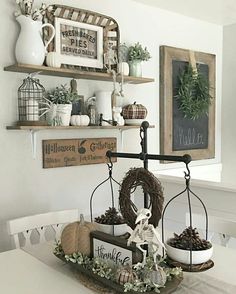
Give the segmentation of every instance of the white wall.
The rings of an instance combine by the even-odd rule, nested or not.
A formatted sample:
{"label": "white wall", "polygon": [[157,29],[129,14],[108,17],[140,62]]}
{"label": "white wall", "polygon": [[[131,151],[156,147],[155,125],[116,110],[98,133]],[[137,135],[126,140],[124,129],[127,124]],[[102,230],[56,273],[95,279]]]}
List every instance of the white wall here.
{"label": "white wall", "polygon": [[[0,144],[1,148],[0,157],[1,166],[0,171],[0,250],[10,249],[10,245],[5,226],[5,220],[25,215],[55,210],[79,207],[85,215],[89,213],[89,197],[94,187],[102,180],[107,177],[107,169],[105,165],[99,165],[52,169],[46,170],[42,169],[41,141],[45,139],[62,138],[72,138],[117,136],[119,143],[121,138],[118,131],[44,131],[37,133],[37,159],[32,159],[29,133],[22,131],[7,131],[5,127],[14,123],[17,119],[17,90],[25,75],[14,73],[4,72],[2,67],[15,63],[14,48],[19,29],[13,15],[14,7],[14,1],[2,1],[1,7],[0,30],[1,39],[0,46],[0,82],[1,96],[0,119]],[[136,3],[130,0],[79,0],[58,0],[57,3],[96,11],[114,17],[120,25],[121,37],[122,42],[133,43],[139,41],[150,50],[152,57],[151,61],[143,64],[143,76],[155,77],[155,83],[134,86],[130,85],[125,86],[127,100],[131,102],[136,101],[144,104],[148,109],[149,113],[147,118],[151,124],[155,124],[156,128],[149,131],[149,152],[154,153],[159,153],[159,45],[167,45],[212,53],[217,55],[216,75],[217,93],[216,103],[218,116],[220,111],[219,107],[221,100],[221,66],[222,44],[222,28],[218,26]],[[112,90],[112,83],[93,82],[80,80],[78,84],[80,93],[87,98],[97,89]],[[131,130],[123,133],[124,150],[131,152],[140,152],[138,130]],[[128,168],[142,164],[138,161],[130,161],[121,159],[115,164],[114,177],[121,180]],[[98,192],[96,196],[96,212],[102,211],[109,206],[109,194],[108,187]],[[43,76],[39,78],[46,88],[69,82],[69,79]],[[216,128],[216,159],[205,162],[210,163],[220,162],[220,121],[218,118]],[[152,169],[158,168],[157,162],[150,164]],[[52,3],[56,1],[47,1]]]}
{"label": "white wall", "polygon": [[236,24],[228,26],[225,26],[223,32],[223,72],[222,77],[223,81],[222,88],[223,86],[222,97],[223,95],[222,104],[222,168],[222,181],[230,184],[235,183],[236,171],[235,173],[236,159],[235,153],[236,147],[235,124],[235,120],[236,98],[235,100],[236,92],[235,76],[236,68],[236,44],[235,40],[236,28]]}

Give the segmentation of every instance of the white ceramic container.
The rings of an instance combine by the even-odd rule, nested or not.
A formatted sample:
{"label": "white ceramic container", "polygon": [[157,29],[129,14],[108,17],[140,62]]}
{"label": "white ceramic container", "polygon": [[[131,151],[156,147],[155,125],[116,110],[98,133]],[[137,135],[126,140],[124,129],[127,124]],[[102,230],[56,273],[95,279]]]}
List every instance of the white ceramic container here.
{"label": "white ceramic container", "polygon": [[59,124],[59,125],[64,126],[69,126],[70,122],[72,108],[72,104],[59,104],[57,105],[56,116],[58,120]]}
{"label": "white ceramic container", "polygon": [[[114,235],[117,236],[122,235],[128,232],[130,232],[130,230],[131,230],[127,224],[121,224],[117,225],[114,225]],[[96,223],[98,227],[98,230],[108,234],[113,234],[113,226],[111,225],[102,224]]]}
{"label": "white ceramic container", "polygon": [[[181,249],[175,248],[167,244],[169,242],[167,241],[166,245],[165,243],[166,248],[166,252],[169,257],[173,260],[186,264],[190,264],[190,251]],[[213,252],[213,247],[212,247],[209,249],[196,251],[192,251],[192,264],[200,264],[206,262],[211,259]]]}
{"label": "white ceramic container", "polygon": [[[47,47],[54,37],[55,35],[55,31],[54,27],[50,24],[44,24],[40,21],[35,21],[30,17],[23,15],[19,15],[16,19],[20,25],[21,29],[18,39],[16,43],[15,53],[17,62],[22,64],[41,65],[43,64],[45,58]],[[52,35],[46,45],[44,45],[42,37],[42,29],[45,27],[50,27],[52,30]]]}

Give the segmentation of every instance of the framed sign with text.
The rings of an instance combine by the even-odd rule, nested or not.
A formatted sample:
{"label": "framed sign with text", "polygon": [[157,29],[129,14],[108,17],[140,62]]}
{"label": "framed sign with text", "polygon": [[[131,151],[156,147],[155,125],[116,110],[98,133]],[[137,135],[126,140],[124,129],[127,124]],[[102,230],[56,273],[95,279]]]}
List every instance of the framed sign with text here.
{"label": "framed sign with text", "polygon": [[123,265],[127,264],[131,265],[141,261],[142,257],[141,251],[137,249],[137,247],[133,243],[129,246],[127,246],[127,240],[124,236],[118,237],[98,231],[95,231],[90,233],[91,241],[91,246],[93,257],[98,257],[106,261],[114,263],[117,265]]}
{"label": "framed sign with text", "polygon": [[65,64],[76,65],[95,68],[103,68],[103,28],[99,26],[84,23],[66,19],[55,17],[55,28],[56,32],[55,37],[55,51],[60,54],[60,59],[61,63]]}
{"label": "framed sign with text", "polygon": [[[117,147],[117,138],[87,138],[85,139],[61,139],[47,140],[43,140],[42,144],[43,158],[43,168],[49,168],[64,167],[84,165],[106,163],[108,160],[105,153],[109,150],[115,152]],[[116,161],[115,157],[112,161]]]}

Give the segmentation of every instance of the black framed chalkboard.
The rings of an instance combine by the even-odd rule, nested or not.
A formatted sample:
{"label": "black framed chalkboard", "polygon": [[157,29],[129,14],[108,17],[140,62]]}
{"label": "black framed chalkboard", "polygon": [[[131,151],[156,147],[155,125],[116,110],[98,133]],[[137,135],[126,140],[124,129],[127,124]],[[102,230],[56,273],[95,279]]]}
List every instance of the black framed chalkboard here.
{"label": "black framed chalkboard", "polygon": [[[193,160],[212,158],[215,156],[215,55],[207,53],[198,52],[194,51],[166,46],[161,46],[160,49],[160,154],[179,155],[190,154]],[[194,55],[198,69],[202,74],[208,78],[210,87],[211,103],[208,114],[201,117],[195,120],[185,118],[183,113],[179,107],[179,102],[176,96],[179,88],[179,75],[185,68],[189,64],[191,55]]]}

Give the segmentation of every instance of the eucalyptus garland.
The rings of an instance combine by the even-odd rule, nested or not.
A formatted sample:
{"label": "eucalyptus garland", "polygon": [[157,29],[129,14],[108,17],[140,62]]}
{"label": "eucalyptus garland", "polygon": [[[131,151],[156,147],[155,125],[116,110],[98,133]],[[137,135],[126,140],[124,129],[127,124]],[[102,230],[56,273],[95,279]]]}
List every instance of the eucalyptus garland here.
{"label": "eucalyptus garland", "polygon": [[210,103],[212,98],[209,91],[210,89],[208,78],[205,77],[200,71],[196,72],[190,64],[185,69],[179,76],[180,85],[178,90],[178,94],[176,96],[179,102],[179,109],[184,113],[184,117],[192,120],[196,120],[204,115],[208,115]]}
{"label": "eucalyptus garland", "polygon": [[[64,257],[66,261],[72,263],[81,265],[84,269],[92,271],[95,274],[105,279],[107,279],[115,283],[116,283],[116,277],[118,269],[118,265],[112,265],[111,263],[101,259],[97,257],[90,258],[80,253],[80,252],[69,255],[65,255],[61,245],[61,241],[58,241],[54,250],[54,254],[60,257]],[[140,293],[141,292],[148,292],[152,291],[160,294],[160,288],[166,287],[158,284],[150,280],[149,275],[153,270],[155,266],[152,256],[148,256],[144,267],[140,264],[131,270],[135,273],[137,278],[132,282],[128,282],[123,285],[125,293],[131,291]],[[182,280],[182,269],[179,267],[175,267],[171,268],[166,264],[166,260],[159,255],[159,265],[162,266],[167,278],[167,281],[171,281],[173,278],[178,277]]]}

